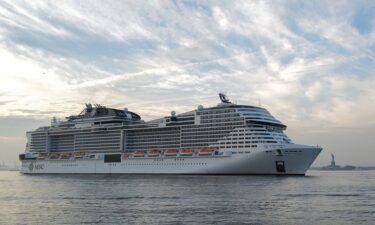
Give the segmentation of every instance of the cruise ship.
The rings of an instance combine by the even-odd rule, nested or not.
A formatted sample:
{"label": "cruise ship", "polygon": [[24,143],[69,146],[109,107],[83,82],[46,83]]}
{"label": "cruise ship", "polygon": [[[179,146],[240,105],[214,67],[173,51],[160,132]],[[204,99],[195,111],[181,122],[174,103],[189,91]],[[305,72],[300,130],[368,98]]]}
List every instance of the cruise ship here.
{"label": "cruise ship", "polygon": [[53,117],[50,126],[41,127],[35,130],[26,133],[27,141],[25,152],[19,155],[22,165],[21,170],[22,174],[179,174],[234,175],[262,174],[283,175],[304,175],[321,151],[322,147],[296,144],[284,133],[287,126],[273,117],[266,108],[232,103],[225,94],[219,93],[220,103],[212,107],[204,107],[200,105],[194,110],[178,114],[174,110],[167,116],[146,122],[136,113],[126,109],[116,109],[98,105],[87,104],[84,110],[80,114],[67,117],[62,122]]}

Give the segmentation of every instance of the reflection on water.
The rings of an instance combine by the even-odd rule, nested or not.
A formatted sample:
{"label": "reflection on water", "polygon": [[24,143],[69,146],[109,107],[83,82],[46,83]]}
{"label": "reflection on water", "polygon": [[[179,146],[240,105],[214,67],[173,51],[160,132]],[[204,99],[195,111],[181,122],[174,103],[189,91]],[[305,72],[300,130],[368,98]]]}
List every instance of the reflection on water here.
{"label": "reflection on water", "polygon": [[116,175],[42,175],[38,176],[22,175],[17,172],[0,172],[0,224],[154,224],[252,224],[371,224],[375,219],[375,171],[312,171],[305,177],[257,176],[160,176]]}

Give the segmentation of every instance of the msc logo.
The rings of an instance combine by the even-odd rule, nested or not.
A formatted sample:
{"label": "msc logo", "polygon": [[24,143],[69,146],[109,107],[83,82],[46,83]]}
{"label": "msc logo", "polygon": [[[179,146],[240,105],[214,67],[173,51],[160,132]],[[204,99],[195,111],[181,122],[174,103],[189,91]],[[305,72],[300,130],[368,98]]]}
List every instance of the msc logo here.
{"label": "msc logo", "polygon": [[30,163],[28,167],[29,170],[32,171],[35,169],[36,170],[43,170],[44,169],[44,165],[42,164],[38,164],[34,165],[34,163]]}
{"label": "msc logo", "polygon": [[32,171],[34,167],[33,163],[30,163],[28,167],[29,170]]}

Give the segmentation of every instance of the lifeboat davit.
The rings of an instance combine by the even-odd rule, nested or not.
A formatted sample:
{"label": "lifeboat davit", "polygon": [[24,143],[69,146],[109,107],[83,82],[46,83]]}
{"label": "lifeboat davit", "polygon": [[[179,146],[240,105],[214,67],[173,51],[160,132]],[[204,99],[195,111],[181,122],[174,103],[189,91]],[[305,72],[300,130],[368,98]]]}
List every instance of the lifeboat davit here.
{"label": "lifeboat davit", "polygon": [[51,159],[57,159],[61,156],[58,154],[50,154],[49,157]]}
{"label": "lifeboat davit", "polygon": [[83,158],[84,153],[80,152],[76,152],[72,155],[74,155],[74,158],[79,159],[79,158]]}
{"label": "lifeboat davit", "polygon": [[167,156],[176,156],[178,152],[178,150],[166,150],[165,152],[164,150],[164,155]]}
{"label": "lifeboat davit", "polygon": [[136,157],[144,157],[145,155],[145,151],[136,151],[133,156]]}
{"label": "lifeboat davit", "polygon": [[47,153],[39,153],[38,155],[38,159],[45,159],[47,155]]}
{"label": "lifeboat davit", "polygon": [[159,156],[161,152],[158,150],[151,150],[147,152],[147,155],[150,157],[154,157]]}
{"label": "lifeboat davit", "polygon": [[192,149],[185,149],[178,151],[180,152],[180,156],[192,156],[195,151]]}
{"label": "lifeboat davit", "polygon": [[212,148],[203,148],[199,150],[198,154],[201,155],[212,155],[212,154],[214,151],[214,149]]}
{"label": "lifeboat davit", "polygon": [[60,157],[62,159],[69,159],[71,157],[71,153],[62,153]]}
{"label": "lifeboat davit", "polygon": [[134,154],[127,152],[122,154],[123,158],[128,158],[132,155]]}

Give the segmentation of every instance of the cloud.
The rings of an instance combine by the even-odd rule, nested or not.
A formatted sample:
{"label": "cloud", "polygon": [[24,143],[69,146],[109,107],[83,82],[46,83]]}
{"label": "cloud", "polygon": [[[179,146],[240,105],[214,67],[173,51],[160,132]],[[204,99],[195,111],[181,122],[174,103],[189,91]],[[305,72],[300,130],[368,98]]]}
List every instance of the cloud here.
{"label": "cloud", "polygon": [[9,136],[0,136],[0,141],[23,141],[26,139],[22,137]]}
{"label": "cloud", "polygon": [[73,34],[62,28],[51,23],[46,19],[45,14],[35,14],[33,8],[28,4],[18,4],[11,1],[6,1],[1,3],[0,12],[1,17],[0,22],[4,25],[11,28],[16,29],[26,30],[48,34],[60,37],[70,36],[74,36]]}
{"label": "cloud", "polygon": [[[216,95],[218,91],[227,91],[232,98],[242,103],[255,105],[259,102],[291,126],[312,128],[350,126],[374,126],[370,111],[364,109],[375,96],[371,88],[374,84],[374,42],[375,32],[370,25],[374,19],[370,13],[366,13],[366,32],[360,32],[356,18],[370,2],[355,4],[350,2],[334,3],[335,12],[328,9],[327,2],[311,3],[260,1],[238,2],[227,1],[219,2],[133,2],[110,2],[92,1],[88,4],[72,1],[57,2],[33,1],[18,2],[6,1],[0,5],[0,56],[4,66],[0,68],[1,90],[5,92],[0,98],[0,116],[50,117],[56,114],[61,117],[71,113],[79,113],[84,102],[94,102],[116,107],[131,106],[133,111],[139,112],[147,119],[161,116],[173,109],[178,111],[189,110],[199,104],[213,105],[217,102]],[[349,111],[362,108],[364,117],[368,118],[369,123],[361,123]]]}

